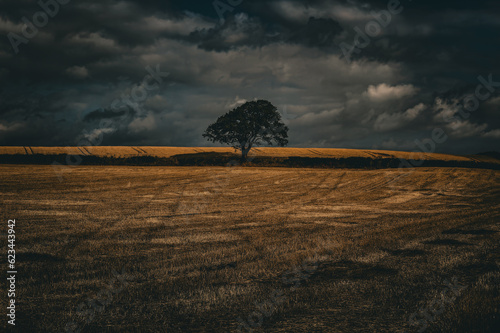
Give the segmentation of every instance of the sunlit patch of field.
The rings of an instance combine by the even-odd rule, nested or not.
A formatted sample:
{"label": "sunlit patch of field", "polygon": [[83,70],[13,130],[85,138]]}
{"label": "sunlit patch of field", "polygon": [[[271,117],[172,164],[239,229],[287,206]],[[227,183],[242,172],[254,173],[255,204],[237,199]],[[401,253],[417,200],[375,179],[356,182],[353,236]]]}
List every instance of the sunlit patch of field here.
{"label": "sunlit patch of field", "polygon": [[[26,146],[25,149],[29,154],[36,154],[51,155],[58,154],[79,155],[89,155],[84,149],[77,147],[30,147]],[[6,154],[3,149],[8,147],[0,147],[0,154]]]}
{"label": "sunlit patch of field", "polygon": [[[249,316],[258,310],[256,304],[268,300],[277,289],[283,292],[283,299],[253,330],[260,332],[414,332],[416,327],[409,325],[409,316],[428,306],[454,277],[466,288],[457,299],[445,305],[441,314],[429,322],[428,332],[495,332],[494,327],[499,324],[500,284],[500,224],[500,171],[456,168],[420,168],[406,171],[404,176],[392,181],[402,173],[398,170],[301,169],[272,168],[77,166],[60,183],[51,166],[0,165],[0,195],[2,220],[16,218],[16,250],[18,254],[18,328],[24,332],[61,332],[67,322],[77,322],[84,332],[230,332],[238,330],[239,317],[248,322]],[[78,305],[95,298],[117,271],[126,269],[133,278],[121,291],[115,294],[109,304],[86,324]],[[317,267],[295,284],[284,282],[307,259]]]}
{"label": "sunlit patch of field", "polygon": [[28,154],[28,150],[23,147],[14,147],[4,146],[0,146],[0,154]]}
{"label": "sunlit patch of field", "polygon": [[138,156],[145,155],[143,151],[138,149],[134,149],[134,147],[126,147],[128,146],[119,147],[95,146],[85,147],[88,152],[92,155],[98,156],[115,157],[127,157]]}
{"label": "sunlit patch of field", "polygon": [[[500,163],[497,159],[488,156],[476,155],[465,156],[431,153],[376,150],[346,149],[322,148],[308,148],[258,147],[252,149],[249,155],[251,157],[293,157],[328,158],[339,158],[358,157],[378,159],[387,158],[397,158],[409,160],[464,161],[470,161],[494,163]],[[167,158],[177,155],[203,153],[215,152],[220,153],[238,153],[235,149],[228,147],[168,147],[124,146],[96,146],[74,147],[6,147],[0,147],[0,155],[5,154],[36,154],[55,155],[59,154],[82,155],[90,155],[102,157],[109,157],[122,158],[140,156],[147,156]]]}

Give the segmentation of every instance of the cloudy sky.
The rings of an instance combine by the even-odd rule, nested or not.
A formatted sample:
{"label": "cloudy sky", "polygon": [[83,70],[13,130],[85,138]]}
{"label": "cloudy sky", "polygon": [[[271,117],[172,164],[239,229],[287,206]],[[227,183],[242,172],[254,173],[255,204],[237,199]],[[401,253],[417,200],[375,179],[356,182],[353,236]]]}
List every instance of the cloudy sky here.
{"label": "cloudy sky", "polygon": [[436,129],[443,129],[447,139],[436,144],[436,151],[464,154],[498,150],[500,139],[500,5],[498,1],[451,1],[401,0],[379,1],[205,0],[201,1],[105,0],[42,0],[43,8],[34,0],[0,0],[0,145],[65,146],[102,136],[102,145],[137,145],[208,146],[202,135],[204,129],[220,115],[248,100],[265,99],[277,106],[289,128],[290,147],[368,148],[398,150],[420,150],[417,142],[426,141]]}

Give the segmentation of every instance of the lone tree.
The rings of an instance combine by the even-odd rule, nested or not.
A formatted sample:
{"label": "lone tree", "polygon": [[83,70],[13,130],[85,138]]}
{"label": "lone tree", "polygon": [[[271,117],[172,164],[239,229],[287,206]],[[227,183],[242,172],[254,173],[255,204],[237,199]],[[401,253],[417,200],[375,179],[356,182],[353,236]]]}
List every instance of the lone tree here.
{"label": "lone tree", "polygon": [[219,117],[216,122],[210,125],[202,136],[213,142],[218,142],[231,145],[233,148],[241,150],[241,155],[242,161],[246,161],[248,153],[254,145],[258,145],[265,143],[272,146],[274,141],[279,146],[287,145],[288,129],[281,120],[281,116],[276,107],[266,100],[253,101],[248,102],[230,111],[224,115]]}

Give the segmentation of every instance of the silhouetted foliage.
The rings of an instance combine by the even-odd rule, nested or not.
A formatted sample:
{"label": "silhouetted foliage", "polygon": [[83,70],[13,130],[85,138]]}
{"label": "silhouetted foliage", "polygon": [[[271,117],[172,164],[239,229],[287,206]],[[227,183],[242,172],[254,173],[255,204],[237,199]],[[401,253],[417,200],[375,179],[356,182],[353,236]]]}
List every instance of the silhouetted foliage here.
{"label": "silhouetted foliage", "polygon": [[[229,153],[206,152],[193,154],[180,154],[169,157],[143,156],[122,157],[102,156],[90,156],[80,155],[80,165],[118,165],[141,166],[228,166],[238,155]],[[371,169],[398,168],[403,160],[396,158],[383,158],[375,159],[368,157],[348,157],[342,158],[289,156],[291,157],[273,157],[259,156],[252,159],[250,166],[281,167],[308,168],[338,168]],[[0,154],[0,164],[15,164],[52,165],[56,167],[69,168],[74,167],[68,162],[74,159],[74,155],[60,154],[36,154],[32,155],[20,154]],[[500,164],[495,163],[468,161],[454,161],[426,160],[418,167],[433,167],[474,168],[500,170]]]}
{"label": "silhouetted foliage", "polygon": [[210,141],[231,145],[232,147],[241,151],[241,158],[245,162],[249,152],[253,146],[265,143],[272,146],[275,143],[280,146],[285,146],[288,142],[288,129],[281,120],[281,116],[276,107],[266,100],[259,100],[245,103],[222,116],[217,119],[217,121],[209,126],[203,135],[206,138]]}

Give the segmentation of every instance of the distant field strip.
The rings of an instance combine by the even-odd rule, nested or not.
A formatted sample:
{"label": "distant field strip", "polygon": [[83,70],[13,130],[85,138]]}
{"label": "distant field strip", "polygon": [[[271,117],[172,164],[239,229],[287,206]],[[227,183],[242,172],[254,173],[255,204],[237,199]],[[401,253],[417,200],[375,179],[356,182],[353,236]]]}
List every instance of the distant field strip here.
{"label": "distant field strip", "polygon": [[[85,153],[81,151],[78,147],[31,147],[33,154],[52,155],[60,154],[77,155],[85,155]],[[2,149],[6,148],[12,148],[10,147],[1,147],[0,150],[0,154],[9,154]]]}
{"label": "distant field strip", "polygon": [[[0,155],[29,155],[33,154],[52,155],[63,154],[119,158],[139,156],[147,156],[164,158],[168,158],[177,155],[205,153],[237,153],[234,148],[226,147],[152,147],[108,146],[82,147],[10,147],[4,146],[0,148]],[[486,156],[478,155],[464,156],[433,153],[415,153],[396,151],[366,150],[326,148],[289,148],[260,147],[252,149],[249,155],[251,157],[296,157],[319,158],[344,158],[357,157],[377,159],[388,158],[397,158],[409,160],[426,160],[482,162],[499,163],[496,159]]]}

